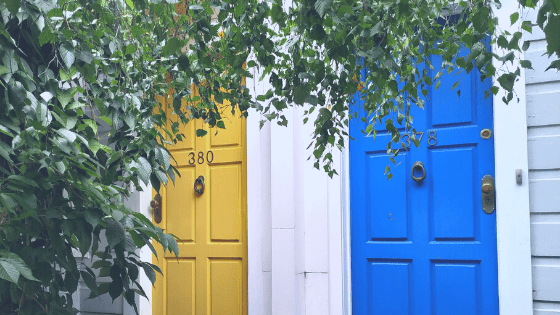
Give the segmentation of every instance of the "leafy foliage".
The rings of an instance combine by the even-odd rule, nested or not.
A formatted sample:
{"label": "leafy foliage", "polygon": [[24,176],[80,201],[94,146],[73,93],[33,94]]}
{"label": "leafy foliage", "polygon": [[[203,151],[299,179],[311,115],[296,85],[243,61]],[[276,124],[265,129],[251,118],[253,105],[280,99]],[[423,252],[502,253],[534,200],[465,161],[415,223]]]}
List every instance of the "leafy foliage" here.
{"label": "leafy foliage", "polygon": [[[521,71],[512,64],[529,43],[521,41],[523,30],[531,32],[533,24],[523,21],[518,32],[512,34],[498,30],[494,13],[499,1],[400,0],[295,0],[287,12],[281,0],[271,2],[219,0],[204,1],[150,0],[0,0],[0,296],[1,314],[74,314],[71,296],[81,278],[95,297],[107,293],[114,299],[121,295],[134,306],[134,294],[144,294],[137,280],[141,268],[153,283],[158,267],[139,260],[135,249],[147,245],[155,252],[151,239],[177,255],[177,241],[141,214],[126,208],[122,200],[130,196],[131,186],[141,191],[143,182],[157,189],[179,174],[166,147],[184,139],[178,127],[196,118],[206,122],[197,137],[223,128],[222,114],[226,110],[247,115],[247,108],[258,108],[266,120],[275,120],[282,125],[289,123],[282,111],[290,106],[306,106],[304,122],[312,118],[316,130],[312,142],[315,166],[334,176],[331,149],[344,146],[345,129],[357,109],[368,112],[366,133],[375,136],[377,124],[384,124],[397,147],[388,143],[388,155],[395,157],[402,134],[396,127],[402,125],[415,142],[410,106],[423,106],[428,86],[438,87],[441,76],[460,71],[480,71],[482,78],[497,77],[496,84],[486,95],[497,94],[500,88],[507,92],[503,102],[514,100],[513,86]],[[540,6],[537,24],[546,34],[548,54],[557,56],[549,68],[560,69],[559,0],[547,0],[542,3],[520,0],[520,7]],[[258,69],[274,88],[254,100],[241,79]],[[75,254],[92,255],[91,268],[78,263]],[[348,101],[357,91],[365,102],[361,110]],[[504,50],[503,55],[489,50],[489,34],[497,34],[492,42]],[[97,284],[97,277],[111,277],[111,283]],[[498,59],[505,66],[496,70],[491,61]],[[512,24],[522,18],[519,12],[509,17]],[[430,63],[432,55],[442,60],[441,65]],[[529,61],[520,61],[522,67],[531,68]],[[222,105],[225,98],[233,105]]]}
{"label": "leafy foliage", "polygon": [[[556,9],[558,1],[547,0],[541,3],[521,0],[518,12],[511,15],[510,22],[519,24],[518,31],[511,33],[498,28],[498,21],[494,13],[502,4],[498,1],[434,1],[382,0],[376,1],[330,0],[296,1],[287,14],[281,8],[281,1],[276,1],[270,18],[280,25],[277,46],[282,48],[273,51],[274,61],[264,70],[274,88],[259,99],[268,101],[263,110],[267,119],[279,119],[279,125],[287,122],[281,111],[289,106],[307,106],[305,121],[314,119],[315,130],[311,144],[314,148],[315,167],[323,166],[330,176],[337,172],[331,166],[332,159],[331,148],[344,146],[345,129],[358,112],[365,112],[363,133],[376,137],[377,126],[382,125],[392,134],[392,143],[387,143],[387,152],[392,162],[402,147],[402,129],[418,146],[410,112],[411,105],[423,108],[430,87],[439,88],[441,76],[474,71],[480,72],[482,80],[492,77],[497,79],[494,86],[485,93],[485,97],[498,93],[500,88],[506,91],[503,102],[508,103],[516,96],[513,87],[521,72],[519,67],[532,68],[530,61],[521,60],[518,67],[514,62],[519,59],[521,52],[528,49],[529,43],[521,40],[523,31],[532,32],[533,26],[530,21],[519,21],[523,9],[540,7],[538,25],[546,34],[548,54],[556,57],[549,68],[560,69],[560,43],[558,37],[560,18]],[[348,98],[357,92],[364,103],[360,108]],[[460,91],[458,81],[453,87],[460,97]],[[491,44],[501,49],[491,51]]]}

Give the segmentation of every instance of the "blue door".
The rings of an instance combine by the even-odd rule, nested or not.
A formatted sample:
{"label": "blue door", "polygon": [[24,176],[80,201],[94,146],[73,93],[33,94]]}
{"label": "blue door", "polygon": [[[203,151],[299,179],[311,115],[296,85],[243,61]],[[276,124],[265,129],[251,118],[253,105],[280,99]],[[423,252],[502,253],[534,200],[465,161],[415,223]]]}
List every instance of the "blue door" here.
{"label": "blue door", "polygon": [[[490,80],[480,81],[478,72],[474,70],[469,74],[444,76],[438,90],[432,88],[428,95],[424,111],[414,106],[411,112],[417,133],[417,139],[421,137],[419,149],[412,144],[409,150],[402,150],[397,160],[398,165],[390,165],[393,178],[387,181],[384,170],[390,162],[385,150],[390,137],[379,125],[376,140],[363,134],[366,125],[359,119],[351,120],[350,135],[357,140],[350,141],[350,185],[352,273],[352,302],[354,315],[369,314],[428,314],[449,315],[498,314],[498,296],[496,215],[484,213],[482,205],[481,179],[486,175],[494,176],[494,159],[493,136],[483,129],[493,130],[492,97],[484,99],[484,93],[491,85]],[[461,97],[450,88],[460,78]],[[432,62],[434,66],[439,63],[434,56]],[[407,136],[402,140],[407,143]]]}

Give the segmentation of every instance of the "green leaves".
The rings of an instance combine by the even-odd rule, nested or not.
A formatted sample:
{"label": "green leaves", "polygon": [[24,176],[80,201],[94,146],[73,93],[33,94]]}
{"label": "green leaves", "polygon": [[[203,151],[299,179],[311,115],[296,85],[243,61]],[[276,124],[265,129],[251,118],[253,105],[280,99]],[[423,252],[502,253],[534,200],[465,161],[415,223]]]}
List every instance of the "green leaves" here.
{"label": "green leaves", "polygon": [[65,65],[67,69],[70,69],[72,65],[73,65],[75,61],[75,57],[74,52],[72,48],[66,45],[60,45],[59,50],[60,56]]}
{"label": "green leaves", "polygon": [[163,147],[156,147],[156,157],[158,161],[164,168],[166,170],[169,168],[170,164],[170,156],[167,150]]}
{"label": "green leaves", "polygon": [[551,10],[551,12],[558,14],[560,14],[560,0],[546,0],[547,3],[550,4]]}
{"label": "green leaves", "polygon": [[38,281],[32,274],[31,270],[19,256],[6,250],[0,250],[0,278],[11,282],[17,285],[20,275],[29,280]]}
{"label": "green leaves", "polygon": [[325,15],[325,14],[330,8],[332,6],[333,0],[316,0],[315,4],[314,5],[317,12],[321,17]]}
{"label": "green leaves", "polygon": [[174,55],[178,53],[180,53],[180,49],[184,46],[184,41],[176,37],[173,37],[168,40],[164,46],[162,50],[163,51],[163,55],[166,56]]}
{"label": "green leaves", "polygon": [[137,165],[140,179],[147,185],[149,180],[150,175],[152,171],[151,165],[150,164],[146,158],[142,157],[139,157]]}
{"label": "green leaves", "polygon": [[556,54],[557,57],[560,58],[560,32],[559,34],[560,26],[560,14],[557,15],[553,14],[549,14],[547,25],[544,28],[545,35],[547,43],[547,51],[548,55]]}
{"label": "green leaves", "polygon": [[118,244],[120,244],[124,242],[125,238],[125,231],[123,225],[119,222],[115,220],[111,219],[110,218],[107,222],[107,226],[106,235],[108,243],[111,248],[113,248]]}
{"label": "green leaves", "polygon": [[207,130],[201,129],[197,129],[196,132],[196,136],[198,137],[202,137],[206,135],[208,133]]}
{"label": "green leaves", "polygon": [[511,25],[515,24],[519,18],[519,12],[514,12],[514,13],[510,15],[510,19]]}

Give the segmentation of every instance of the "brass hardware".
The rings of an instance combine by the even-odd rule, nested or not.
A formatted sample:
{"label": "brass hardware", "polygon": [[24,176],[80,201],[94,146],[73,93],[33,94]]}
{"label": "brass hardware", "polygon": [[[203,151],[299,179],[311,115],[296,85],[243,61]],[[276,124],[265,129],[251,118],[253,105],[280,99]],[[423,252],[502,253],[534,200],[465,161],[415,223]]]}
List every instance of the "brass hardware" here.
{"label": "brass hardware", "polygon": [[158,193],[150,203],[150,205],[153,210],[153,216],[154,220],[158,225],[162,220],[162,199],[160,194]]}
{"label": "brass hardware", "polygon": [[481,189],[484,194],[488,194],[491,193],[493,188],[491,184],[487,183],[486,183],[482,185]]}
{"label": "brass hardware", "polygon": [[[416,161],[413,165],[411,171],[411,176],[414,181],[419,182],[423,181],[424,180],[426,176],[426,172],[423,163],[420,161]],[[422,175],[423,176],[419,177],[414,176],[414,171],[416,170],[420,170],[422,171]]]}
{"label": "brass hardware", "polygon": [[[202,195],[204,193],[205,187],[204,178],[201,174],[195,181],[194,186],[194,190],[198,195]],[[201,185],[201,187],[200,188],[197,186]]]}
{"label": "brass hardware", "polygon": [[491,175],[485,175],[482,179],[481,189],[482,193],[482,206],[485,213],[490,214],[494,213],[495,207],[495,189],[494,180]]}
{"label": "brass hardware", "polygon": [[492,135],[492,131],[489,129],[483,129],[480,133],[481,138],[486,140],[490,138]]}

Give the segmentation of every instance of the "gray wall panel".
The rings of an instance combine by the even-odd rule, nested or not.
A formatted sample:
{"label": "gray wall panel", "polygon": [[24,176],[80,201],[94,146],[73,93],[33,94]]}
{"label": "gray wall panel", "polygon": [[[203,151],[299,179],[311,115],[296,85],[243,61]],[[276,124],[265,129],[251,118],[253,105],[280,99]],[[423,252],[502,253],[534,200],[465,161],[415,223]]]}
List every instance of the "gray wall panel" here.
{"label": "gray wall panel", "polygon": [[[556,257],[560,257],[560,223],[556,222],[544,223],[531,223],[531,234],[532,254],[533,256]],[[558,278],[556,279],[560,279],[560,274],[558,274]],[[560,284],[560,280],[556,282]],[[557,293],[560,294],[560,291]]]}
{"label": "gray wall panel", "polygon": [[560,302],[560,281],[550,281],[556,279],[560,279],[560,267],[546,266],[533,266],[533,299],[540,301],[549,301]]}
{"label": "gray wall panel", "polygon": [[[533,291],[533,307],[535,315],[560,315],[560,162],[560,73],[554,70],[545,71],[552,60],[546,54],[546,43],[543,32],[538,26],[534,26],[532,34],[524,31],[524,40],[528,40],[531,44],[525,55],[525,59],[530,60],[534,69],[525,71],[528,135],[529,183],[531,219],[531,232]],[[536,21],[537,10],[524,10],[523,15],[524,20]]]}
{"label": "gray wall panel", "polygon": [[543,212],[547,213],[556,212],[560,212],[560,177],[555,179],[543,180],[530,180],[529,192],[530,194],[530,208],[532,213]]}
{"label": "gray wall panel", "polygon": [[546,43],[543,39],[542,41],[538,41],[532,42],[530,47],[525,53],[525,59],[531,61],[533,69],[527,69],[525,73],[527,78],[525,78],[526,84],[533,84],[546,82],[559,81],[560,79],[560,72],[557,72],[556,69],[545,71],[549,66],[552,61],[556,59],[552,58],[549,58],[546,53]]}
{"label": "gray wall panel", "polygon": [[560,303],[556,302],[538,301],[534,301],[534,315],[556,315],[560,314]]}
{"label": "gray wall panel", "polygon": [[560,120],[560,91],[556,91],[547,93],[543,93],[529,94],[529,89],[526,100],[527,102],[527,120],[528,126],[543,126],[559,124]]}
{"label": "gray wall panel", "polygon": [[532,170],[560,169],[560,134],[555,136],[547,136],[528,138],[528,149],[529,169]]}

